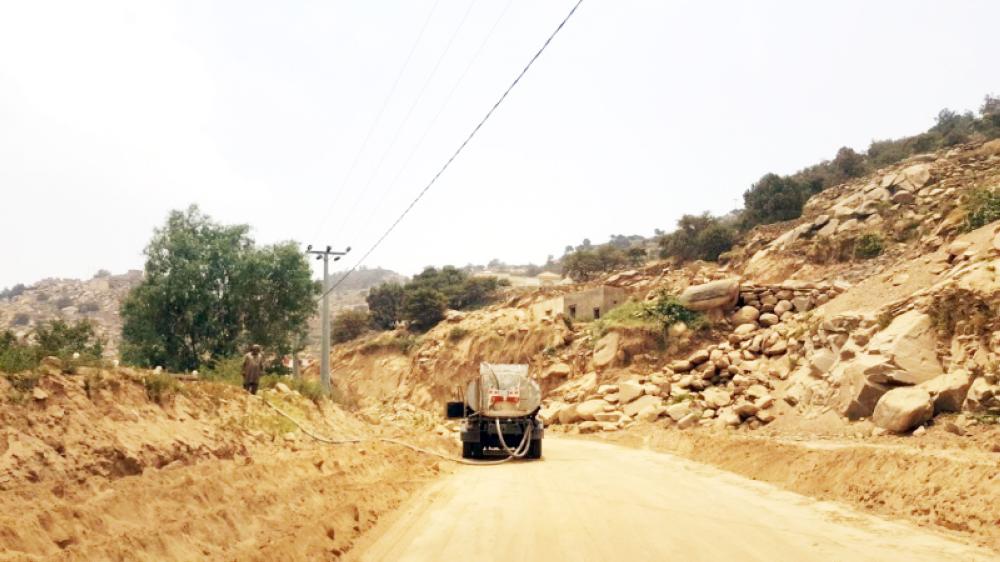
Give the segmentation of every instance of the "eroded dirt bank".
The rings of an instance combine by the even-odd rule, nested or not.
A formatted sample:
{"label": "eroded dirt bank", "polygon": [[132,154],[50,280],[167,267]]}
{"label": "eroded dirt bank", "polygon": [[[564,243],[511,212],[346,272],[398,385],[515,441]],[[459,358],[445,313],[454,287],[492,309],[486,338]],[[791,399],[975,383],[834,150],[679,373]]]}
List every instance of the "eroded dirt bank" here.
{"label": "eroded dirt bank", "polygon": [[[3,403],[0,418],[0,560],[334,560],[350,549],[357,537],[410,494],[444,470],[436,458],[377,441],[333,446],[307,439],[295,426],[237,388],[217,383],[188,383],[152,401],[143,381],[147,374],[125,370],[40,378],[35,391],[15,403]],[[268,398],[321,434],[337,438],[385,434],[400,435],[389,422],[376,429],[327,401],[321,408],[293,392],[269,392]],[[432,448],[441,442],[423,427],[422,438],[413,431],[402,436]],[[420,428],[432,422],[405,410],[386,417],[408,417],[406,426]]]}

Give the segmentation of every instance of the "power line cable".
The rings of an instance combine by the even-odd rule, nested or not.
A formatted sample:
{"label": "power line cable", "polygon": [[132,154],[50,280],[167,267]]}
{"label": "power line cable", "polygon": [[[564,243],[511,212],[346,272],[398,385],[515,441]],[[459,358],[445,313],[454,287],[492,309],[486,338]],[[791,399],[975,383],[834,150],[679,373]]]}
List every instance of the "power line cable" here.
{"label": "power line cable", "polygon": [[416,51],[440,1],[436,0],[430,11],[426,17],[416,38],[380,109],[370,127],[364,139],[336,193],[332,202],[317,227],[313,238],[319,235],[323,227],[332,214],[356,168],[371,138],[398,86]]}
{"label": "power line cable", "polygon": [[413,158],[443,113],[466,76],[479,57],[512,3],[512,0],[508,1],[483,40],[444,100],[439,109],[426,128],[389,184],[381,194],[376,204],[363,224],[371,224],[372,220],[386,198],[395,186]]}
{"label": "power line cable", "polygon": [[381,244],[431,188],[489,119],[544,51],[573,15],[584,0],[578,0],[572,8],[503,93],[443,165],[425,186],[381,236],[343,276],[323,294],[321,298],[334,290],[348,278]]}
{"label": "power line cable", "polygon": [[343,232],[348,222],[355,212],[358,206],[376,177],[378,176],[388,156],[396,144],[403,130],[410,119],[414,110],[421,100],[427,88],[450,51],[453,44],[468,18],[477,0],[473,0],[469,5],[458,25],[455,29],[433,68],[425,80],[421,88],[395,132],[388,146],[383,153],[364,186],[360,190],[357,197],[345,216],[333,238],[338,239]]}

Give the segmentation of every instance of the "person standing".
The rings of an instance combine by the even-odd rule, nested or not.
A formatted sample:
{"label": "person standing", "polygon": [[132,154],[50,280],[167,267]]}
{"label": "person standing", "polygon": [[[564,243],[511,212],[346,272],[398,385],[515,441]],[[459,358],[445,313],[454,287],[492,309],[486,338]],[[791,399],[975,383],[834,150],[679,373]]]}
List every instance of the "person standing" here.
{"label": "person standing", "polygon": [[263,373],[263,358],[260,345],[255,344],[250,347],[250,351],[245,356],[242,368],[243,384],[244,389],[252,394],[256,394],[259,386],[260,377]]}

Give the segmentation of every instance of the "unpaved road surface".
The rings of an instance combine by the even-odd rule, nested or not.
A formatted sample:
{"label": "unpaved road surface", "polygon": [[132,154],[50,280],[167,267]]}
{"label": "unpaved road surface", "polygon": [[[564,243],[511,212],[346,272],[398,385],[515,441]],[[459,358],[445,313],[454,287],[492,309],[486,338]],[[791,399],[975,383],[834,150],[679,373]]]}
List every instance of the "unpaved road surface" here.
{"label": "unpaved road surface", "polygon": [[696,560],[785,561],[947,561],[1000,560],[1000,554],[965,543],[960,539],[907,524],[887,521],[827,502],[822,502],[669,455],[582,440],[546,439],[544,460],[464,468],[436,483],[404,505],[396,515],[381,522],[352,550],[351,559],[369,561],[494,560],[596,561]]}

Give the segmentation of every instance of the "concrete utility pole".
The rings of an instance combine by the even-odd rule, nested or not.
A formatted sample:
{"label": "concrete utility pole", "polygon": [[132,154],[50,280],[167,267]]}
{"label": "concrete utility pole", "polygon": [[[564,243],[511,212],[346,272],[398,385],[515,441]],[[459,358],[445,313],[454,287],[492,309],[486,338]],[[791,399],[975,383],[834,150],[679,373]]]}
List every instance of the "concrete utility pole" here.
{"label": "concrete utility pole", "polygon": [[334,256],[333,262],[338,261],[342,256],[350,252],[350,246],[341,252],[332,250],[330,246],[326,246],[325,250],[313,250],[310,244],[306,250],[307,254],[316,255],[316,260],[323,259],[323,285],[321,303],[321,329],[322,333],[321,350],[321,382],[325,393],[329,394],[331,390],[330,361],[330,336],[329,297],[330,286],[329,267],[330,256]]}

